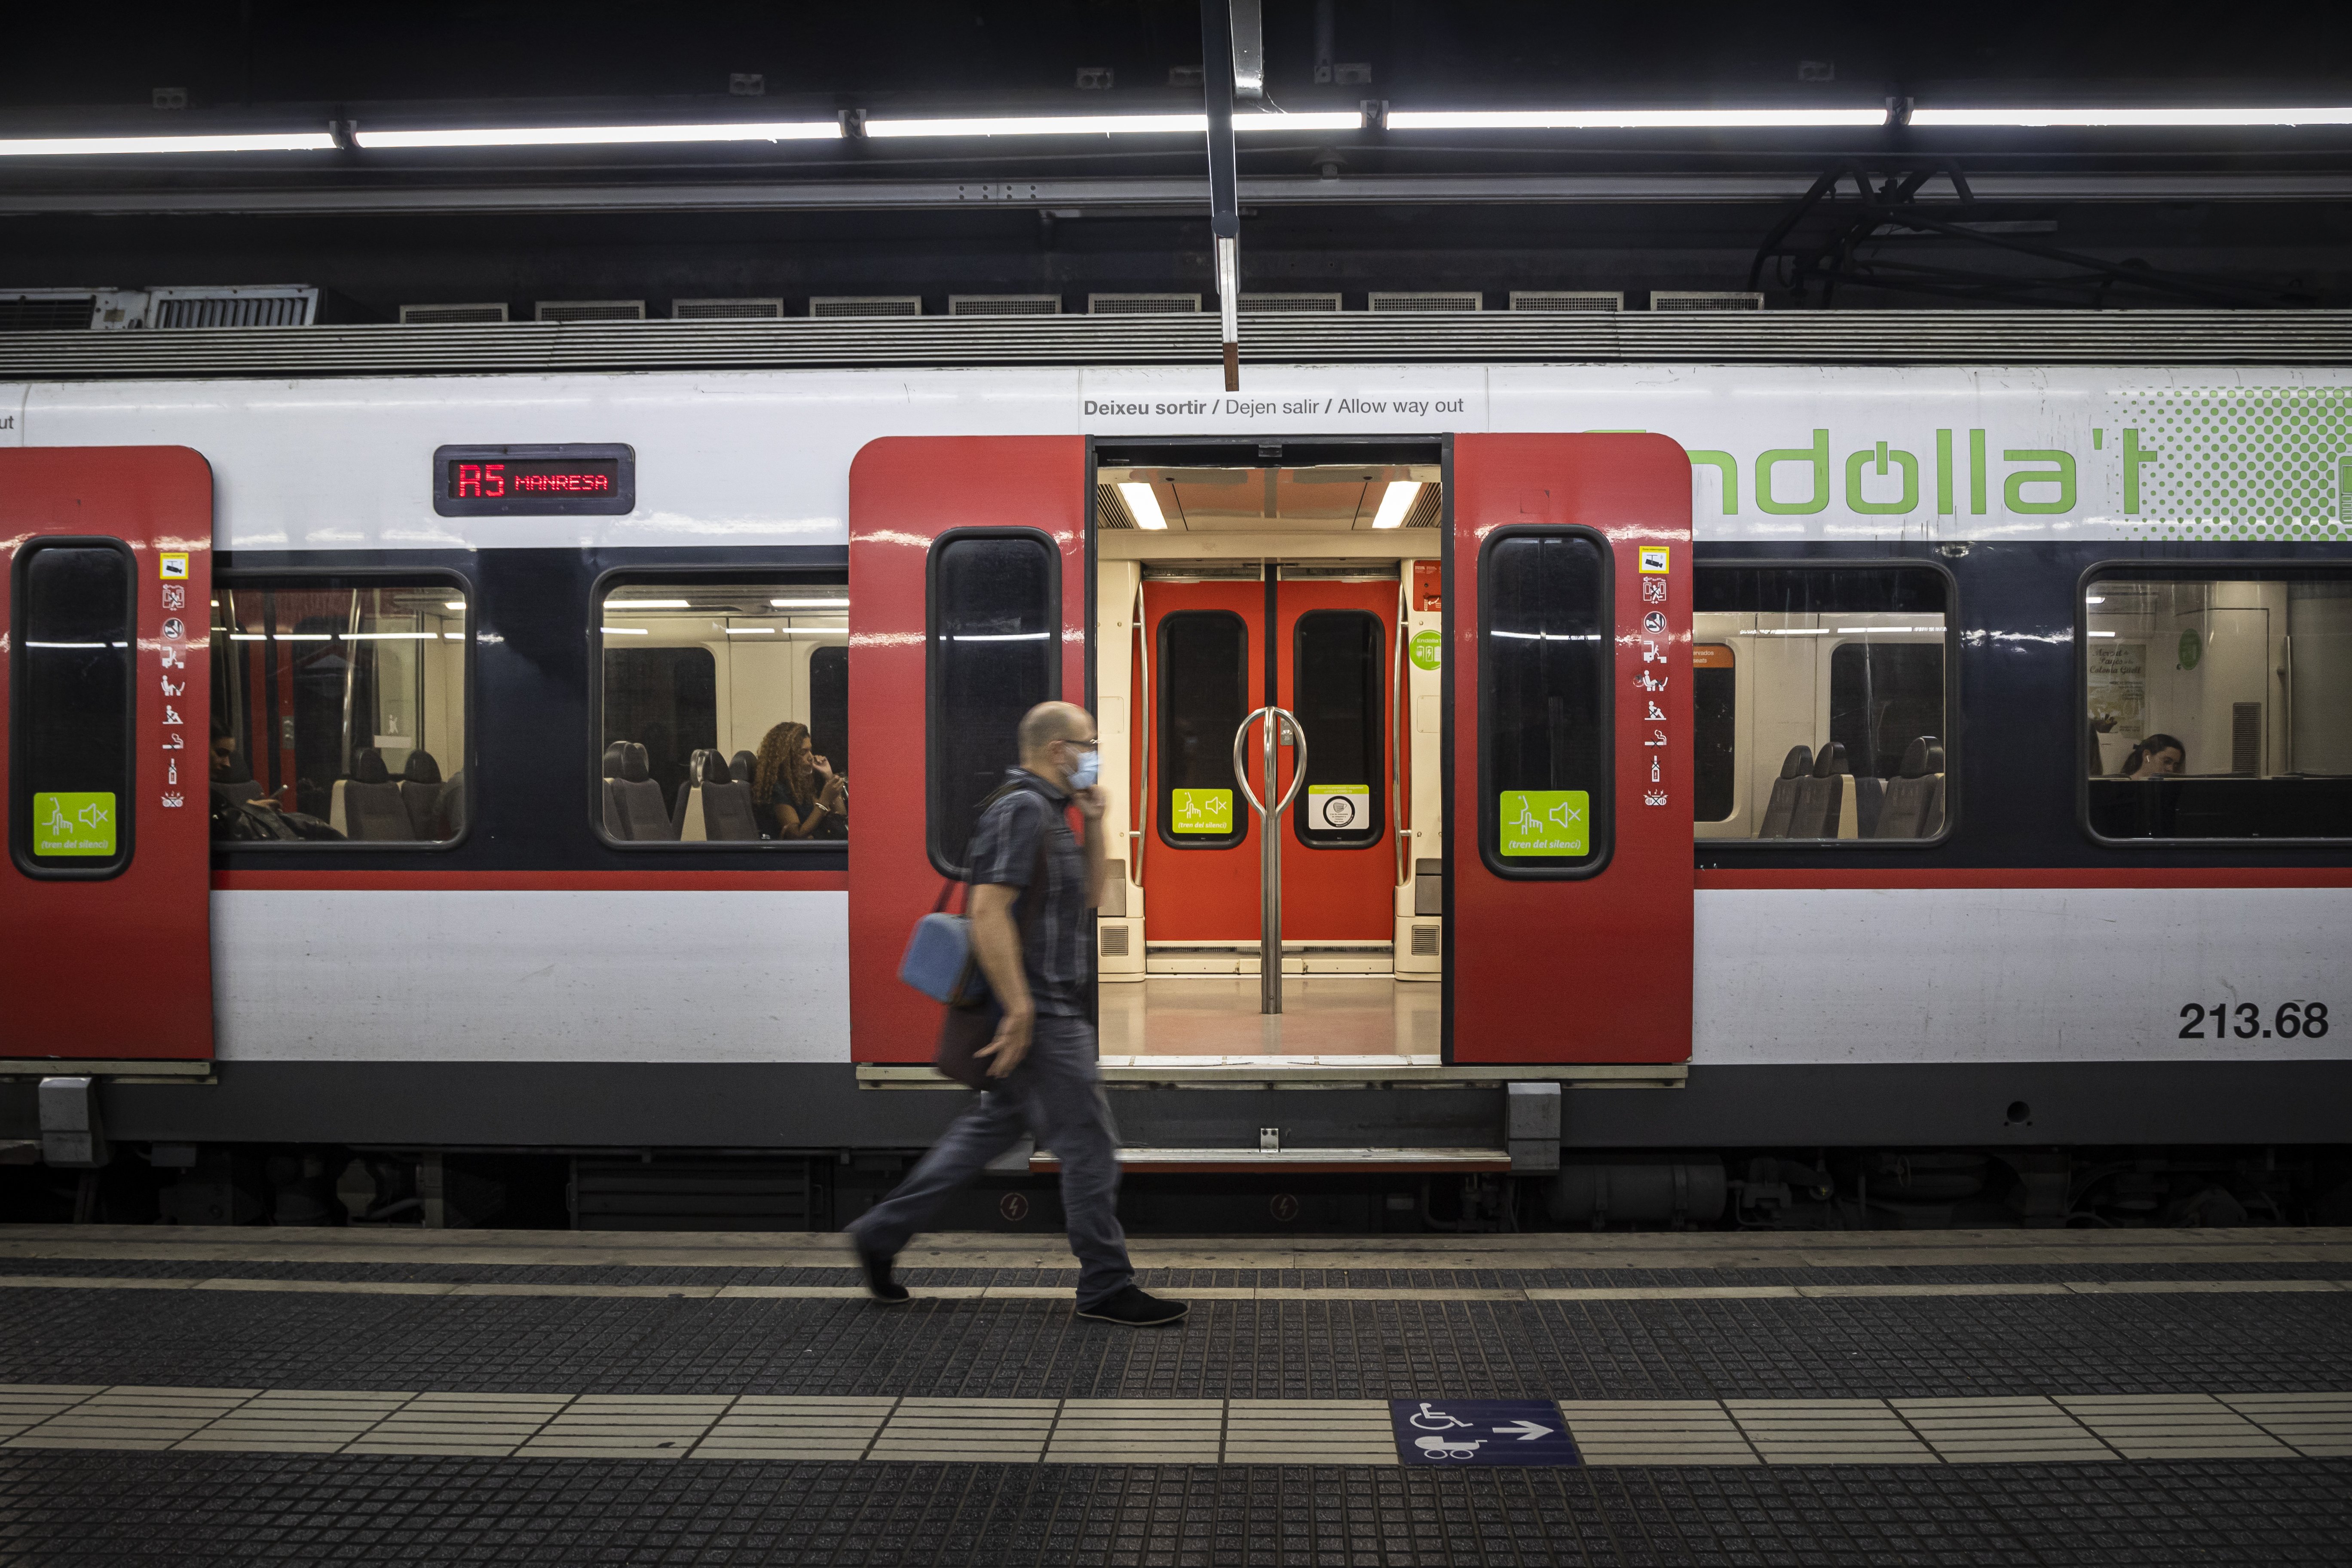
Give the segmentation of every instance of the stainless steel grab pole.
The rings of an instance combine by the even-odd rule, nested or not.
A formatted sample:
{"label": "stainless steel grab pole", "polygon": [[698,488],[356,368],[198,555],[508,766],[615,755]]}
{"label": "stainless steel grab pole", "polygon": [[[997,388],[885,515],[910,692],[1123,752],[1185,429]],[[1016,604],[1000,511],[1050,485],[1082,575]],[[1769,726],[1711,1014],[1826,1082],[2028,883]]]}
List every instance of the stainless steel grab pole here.
{"label": "stainless steel grab pole", "polygon": [[[1261,1013],[1276,1016],[1283,1011],[1282,975],[1280,819],[1302,786],[1308,762],[1307,741],[1294,713],[1271,705],[1246,715],[1235,732],[1232,757],[1236,784],[1260,818],[1262,844],[1261,881]],[[1263,795],[1251,789],[1244,757],[1244,744],[1251,723],[1262,720],[1261,748]],[[1290,789],[1278,799],[1278,727],[1286,727],[1297,752]]]}

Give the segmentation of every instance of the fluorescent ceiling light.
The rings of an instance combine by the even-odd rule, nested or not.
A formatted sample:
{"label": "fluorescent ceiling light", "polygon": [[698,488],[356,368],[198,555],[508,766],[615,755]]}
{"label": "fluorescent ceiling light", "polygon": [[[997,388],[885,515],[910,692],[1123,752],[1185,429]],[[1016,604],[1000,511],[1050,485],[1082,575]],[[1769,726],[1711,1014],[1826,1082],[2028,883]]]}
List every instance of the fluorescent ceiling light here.
{"label": "fluorescent ceiling light", "polygon": [[0,140],[0,156],[33,156],[205,153],[323,151],[335,147],[332,137],[322,132],[289,133],[52,138]]}
{"label": "fluorescent ceiling light", "polygon": [[770,603],[772,607],[793,609],[815,608],[833,608],[845,609],[849,606],[849,600],[845,597],[815,599],[772,598]]}
{"label": "fluorescent ceiling light", "polygon": [[461,600],[445,602],[445,609],[454,611],[463,611],[466,607],[466,602]]}
{"label": "fluorescent ceiling light", "polygon": [[837,121],[545,127],[486,127],[426,130],[358,130],[353,135],[360,148],[370,149],[774,142],[839,139],[842,131]]}
{"label": "fluorescent ceiling light", "polygon": [[2352,107],[2256,108],[2031,108],[2008,109],[1915,108],[1908,119],[1912,126],[2021,127],[2246,127],[2352,124]]}
{"label": "fluorescent ceiling light", "polygon": [[[866,120],[864,130],[868,138],[1130,134],[1204,134],[1208,121],[1204,113],[1152,114]],[[1362,129],[1363,114],[1359,110],[1280,114],[1256,113],[1234,116],[1234,128],[1237,134],[1268,132],[1347,131]]]}
{"label": "fluorescent ceiling light", "polygon": [[1890,634],[1896,633],[1920,633],[1941,632],[1944,628],[1940,626],[1843,626],[1836,628],[1837,635],[1868,635],[1877,633]]}
{"label": "fluorescent ceiling light", "polygon": [[2091,630],[2086,634],[2091,637],[2104,637],[2112,638],[2119,635],[2112,631]]}
{"label": "fluorescent ceiling light", "polygon": [[1417,498],[1422,487],[1419,481],[1391,481],[1387,487],[1371,524],[1375,530],[1395,529],[1402,526],[1407,513]]}
{"label": "fluorescent ceiling light", "polygon": [[1500,628],[1489,628],[1492,636],[1524,640],[1549,641],[1601,641],[1600,634],[1559,634],[1505,630]]}
{"label": "fluorescent ceiling light", "polygon": [[1037,640],[1045,640],[1053,635],[1045,631],[1032,634],[951,634],[949,640],[970,642],[999,642]]}
{"label": "fluorescent ceiling light", "polygon": [[1161,531],[1168,525],[1152,484],[1141,481],[1118,482],[1117,488],[1139,529]]}
{"label": "fluorescent ceiling light", "polygon": [[2086,595],[2084,601],[2085,605],[2102,605],[2105,601],[2104,596]]}
{"label": "fluorescent ceiling light", "polygon": [[726,635],[776,635],[777,627],[740,627],[730,626],[724,628]]}
{"label": "fluorescent ceiling light", "polygon": [[600,629],[606,635],[649,635],[649,628],[604,626]]}
{"label": "fluorescent ceiling light", "polygon": [[607,608],[629,610],[668,609],[686,609],[690,607],[690,601],[684,599],[650,599],[646,600],[607,600]]}
{"label": "fluorescent ceiling light", "polygon": [[332,634],[324,633],[304,634],[283,633],[274,635],[276,640],[291,641],[326,641],[331,640]]}
{"label": "fluorescent ceiling light", "polygon": [[432,640],[437,634],[422,631],[378,631],[374,632],[358,632],[341,634],[346,640]]}
{"label": "fluorescent ceiling light", "polygon": [[782,628],[782,635],[789,637],[845,637],[850,635],[846,627],[815,627]]}
{"label": "fluorescent ceiling light", "polygon": [[1571,109],[1520,110],[1391,110],[1384,122],[1389,131],[1467,130],[1734,129],[1884,126],[1888,120],[1885,108],[1848,109],[1806,108],[1801,109],[1658,110]]}

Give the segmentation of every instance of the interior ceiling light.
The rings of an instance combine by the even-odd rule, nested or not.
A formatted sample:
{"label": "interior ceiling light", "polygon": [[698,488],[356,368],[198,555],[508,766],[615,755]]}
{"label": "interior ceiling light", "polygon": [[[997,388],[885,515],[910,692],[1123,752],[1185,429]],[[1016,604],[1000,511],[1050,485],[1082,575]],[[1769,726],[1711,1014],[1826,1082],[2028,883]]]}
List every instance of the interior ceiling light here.
{"label": "interior ceiling light", "polygon": [[1864,108],[1614,110],[1603,109],[1506,110],[1391,110],[1384,122],[1389,131],[1453,130],[1751,129],[1772,128],[1874,127],[1886,125],[1889,114],[1884,106]]}
{"label": "interior ceiling light", "polygon": [[626,612],[654,609],[687,609],[690,607],[690,600],[676,599],[614,600],[608,601],[608,608]]}
{"label": "interior ceiling light", "polygon": [[353,135],[362,149],[764,142],[838,139],[843,132],[837,121],[548,127],[489,127],[425,130],[357,130]]}
{"label": "interior ceiling light", "polygon": [[0,140],[0,156],[38,156],[156,153],[324,151],[335,148],[333,138],[323,131],[319,132],[52,138]]}
{"label": "interior ceiling light", "polygon": [[1914,126],[2014,127],[2246,127],[2352,124],[2352,107],[2259,108],[2053,108],[1969,109],[1914,108],[1908,121]]}
{"label": "interior ceiling light", "polygon": [[1400,480],[1391,482],[1387,487],[1371,524],[1374,529],[1394,529],[1402,526],[1422,488],[1419,481]]}
{"label": "interior ceiling light", "polygon": [[[1076,116],[983,117],[944,119],[867,119],[864,130],[869,138],[956,136],[1102,134],[1206,134],[1207,118],[1202,113]],[[1361,110],[1276,113],[1235,114],[1233,126],[1237,134],[1263,132],[1347,131],[1363,128]]]}
{"label": "interior ceiling light", "polygon": [[1118,483],[1117,488],[1139,529],[1159,531],[1166,529],[1166,520],[1152,485],[1147,482],[1130,481]]}
{"label": "interior ceiling light", "polygon": [[849,605],[849,599],[845,598],[772,598],[770,603],[772,607],[793,609],[814,608],[836,608],[846,609]]}

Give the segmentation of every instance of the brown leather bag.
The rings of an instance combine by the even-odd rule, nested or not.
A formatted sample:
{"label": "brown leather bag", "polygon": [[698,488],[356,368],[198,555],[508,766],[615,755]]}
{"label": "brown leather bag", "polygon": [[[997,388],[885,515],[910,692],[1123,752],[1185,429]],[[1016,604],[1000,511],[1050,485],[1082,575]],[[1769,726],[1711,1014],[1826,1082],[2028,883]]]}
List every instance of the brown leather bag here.
{"label": "brown leather bag", "polygon": [[[991,1046],[1004,1013],[992,990],[970,1004],[946,1005],[934,1052],[933,1068],[944,1077],[977,1090],[991,1087],[990,1062],[976,1054]],[[1035,896],[1024,897],[1018,926],[1020,957],[1024,963],[1028,941],[1046,879],[1046,838],[1041,835],[1036,861],[1027,892]],[[983,811],[1012,786],[1006,786],[982,805]],[[965,909],[970,910],[970,889],[967,885]]]}

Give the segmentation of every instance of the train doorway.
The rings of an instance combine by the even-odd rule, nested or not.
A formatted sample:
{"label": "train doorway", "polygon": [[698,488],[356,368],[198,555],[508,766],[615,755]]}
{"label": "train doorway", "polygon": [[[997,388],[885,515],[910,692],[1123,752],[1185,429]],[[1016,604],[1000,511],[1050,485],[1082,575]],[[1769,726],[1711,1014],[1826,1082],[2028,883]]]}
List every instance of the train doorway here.
{"label": "train doorway", "polygon": [[[1436,660],[1410,658],[1415,627],[1435,636],[1443,499],[1441,452],[1341,450],[1276,461],[1216,462],[1219,453],[1178,453],[1176,462],[1103,456],[1097,469],[1096,693],[1124,857],[1098,925],[1099,1016],[1105,1065],[1170,1068],[1246,1065],[1437,1065],[1442,1056],[1442,918],[1416,875],[1442,861]],[[1415,711],[1426,721],[1416,780]]]}

